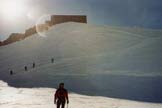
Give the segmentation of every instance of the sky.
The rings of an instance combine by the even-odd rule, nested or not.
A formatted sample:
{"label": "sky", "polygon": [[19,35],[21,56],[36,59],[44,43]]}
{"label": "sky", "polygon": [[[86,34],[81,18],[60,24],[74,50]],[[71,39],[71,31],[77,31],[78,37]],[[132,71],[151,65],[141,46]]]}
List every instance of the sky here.
{"label": "sky", "polygon": [[[4,6],[3,2],[6,1],[12,2],[9,0],[0,0],[0,40],[3,40],[7,38],[10,33],[17,32],[23,32],[28,28],[36,24],[42,16],[47,16],[53,14],[76,14],[87,15],[89,24],[104,25],[120,26],[133,27],[152,28],[155,29],[162,29],[162,2],[161,0],[11,0],[15,2],[17,6],[16,7],[12,6]],[[5,10],[8,10],[11,14],[6,15],[7,11]],[[18,5],[20,1],[21,1],[21,3],[19,7]]]}

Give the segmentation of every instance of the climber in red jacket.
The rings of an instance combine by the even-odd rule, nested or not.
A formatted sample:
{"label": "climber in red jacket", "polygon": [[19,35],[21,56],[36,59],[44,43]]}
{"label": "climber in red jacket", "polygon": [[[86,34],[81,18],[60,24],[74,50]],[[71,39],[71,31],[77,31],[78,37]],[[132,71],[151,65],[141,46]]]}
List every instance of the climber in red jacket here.
{"label": "climber in red jacket", "polygon": [[57,104],[57,108],[60,108],[61,105],[61,108],[64,108],[65,106],[66,100],[68,105],[69,101],[68,96],[68,92],[65,88],[64,90],[64,83],[60,83],[59,86],[59,87],[56,91],[54,97],[54,104]]}

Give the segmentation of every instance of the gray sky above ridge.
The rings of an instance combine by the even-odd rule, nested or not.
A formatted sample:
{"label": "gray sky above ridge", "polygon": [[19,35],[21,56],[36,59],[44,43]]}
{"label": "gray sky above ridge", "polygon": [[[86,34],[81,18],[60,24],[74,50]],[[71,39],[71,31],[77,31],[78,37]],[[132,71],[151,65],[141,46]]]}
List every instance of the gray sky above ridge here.
{"label": "gray sky above ridge", "polygon": [[[7,38],[10,33],[15,32],[24,32],[26,28],[28,28],[34,25],[38,21],[41,16],[51,14],[80,14],[87,15],[88,17],[88,21],[90,24],[105,25],[124,26],[133,27],[137,26],[138,27],[148,28],[161,29],[162,27],[162,1],[160,0],[33,0],[12,0],[16,2],[23,1],[24,5],[21,7],[25,9],[24,10],[19,16],[11,18],[5,18],[8,16],[3,15],[2,9],[0,8],[0,26],[1,24],[0,31],[0,40]],[[1,0],[0,2],[0,6],[1,8],[3,3],[2,2],[7,0]]]}

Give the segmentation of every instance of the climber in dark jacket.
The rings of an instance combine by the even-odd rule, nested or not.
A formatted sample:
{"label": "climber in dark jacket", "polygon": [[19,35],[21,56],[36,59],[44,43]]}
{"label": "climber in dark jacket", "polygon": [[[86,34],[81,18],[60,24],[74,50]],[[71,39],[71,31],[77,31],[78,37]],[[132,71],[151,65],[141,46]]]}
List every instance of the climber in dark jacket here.
{"label": "climber in dark jacket", "polygon": [[13,75],[13,71],[11,69],[10,71],[10,75]]}
{"label": "climber in dark jacket", "polygon": [[66,100],[68,105],[69,101],[68,96],[68,92],[65,88],[64,90],[64,83],[61,83],[60,82],[59,87],[56,91],[54,97],[54,103],[57,104],[57,108],[60,108],[61,105],[61,108],[64,108],[65,106]]}
{"label": "climber in dark jacket", "polygon": [[24,67],[25,71],[29,71],[28,70],[27,66]]}
{"label": "climber in dark jacket", "polygon": [[54,63],[54,58],[51,58],[51,63]]}
{"label": "climber in dark jacket", "polygon": [[33,66],[31,67],[35,68],[35,62],[33,62]]}

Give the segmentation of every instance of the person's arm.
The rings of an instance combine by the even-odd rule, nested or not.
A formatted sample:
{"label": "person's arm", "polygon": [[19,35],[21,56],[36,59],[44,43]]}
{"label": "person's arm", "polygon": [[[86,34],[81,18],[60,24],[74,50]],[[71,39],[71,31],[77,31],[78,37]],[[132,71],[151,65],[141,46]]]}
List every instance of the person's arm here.
{"label": "person's arm", "polygon": [[66,91],[66,95],[67,105],[69,103],[68,92],[69,91]]}
{"label": "person's arm", "polygon": [[57,94],[57,90],[54,95],[54,104],[56,104]]}

